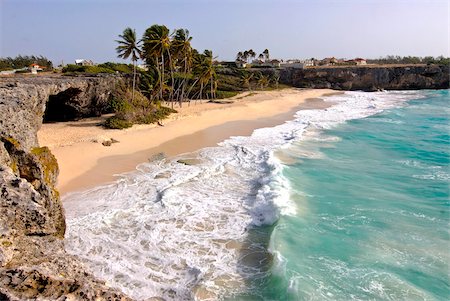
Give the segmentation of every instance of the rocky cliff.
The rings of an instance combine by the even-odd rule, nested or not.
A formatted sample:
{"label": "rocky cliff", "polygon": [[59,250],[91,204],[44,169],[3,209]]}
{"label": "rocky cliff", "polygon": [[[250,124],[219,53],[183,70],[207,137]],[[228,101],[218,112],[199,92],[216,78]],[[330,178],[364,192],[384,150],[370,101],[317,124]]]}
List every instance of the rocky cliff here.
{"label": "rocky cliff", "polygon": [[108,102],[112,96],[116,86],[122,84],[126,81],[126,77],[111,75],[83,76],[66,76],[56,75],[54,76],[40,76],[6,77],[0,78],[0,94],[3,98],[27,100],[41,99],[44,100],[45,109],[43,113],[44,122],[76,120],[85,117],[99,116],[108,111]]}
{"label": "rocky cliff", "polygon": [[380,89],[391,90],[424,89],[445,89],[449,88],[449,79],[450,77],[449,66],[427,65],[413,65],[409,66],[379,66],[381,67],[369,66],[333,67],[323,67],[300,69],[287,68],[280,71],[280,82],[302,88],[329,88],[339,90],[352,90],[375,91]]}
{"label": "rocky cliff", "polygon": [[[0,262],[0,300],[129,300],[126,296],[94,278],[76,258],[66,253],[64,247],[65,220],[63,207],[55,186],[58,170],[56,159],[47,148],[38,146],[36,133],[40,126],[49,97],[71,88],[80,89],[86,95],[91,95],[100,102],[107,93],[107,79],[73,79],[60,78],[51,80],[43,78],[28,78],[22,81],[0,79]],[[92,105],[80,100],[80,107],[90,114]],[[94,81],[101,84],[95,87]]]}

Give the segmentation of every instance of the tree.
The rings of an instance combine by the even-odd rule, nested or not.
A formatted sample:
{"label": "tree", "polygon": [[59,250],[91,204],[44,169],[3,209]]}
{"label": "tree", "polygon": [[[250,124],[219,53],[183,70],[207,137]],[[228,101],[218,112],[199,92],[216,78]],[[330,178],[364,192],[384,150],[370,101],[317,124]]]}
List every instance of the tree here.
{"label": "tree", "polygon": [[241,81],[243,86],[248,88],[249,91],[251,91],[251,87],[250,82],[253,76],[253,73],[245,72],[241,74]]}
{"label": "tree", "polygon": [[267,49],[266,48],[263,52],[264,56],[265,56],[265,60],[268,61],[270,58],[269,54],[269,50]]}
{"label": "tree", "polygon": [[215,68],[213,64],[213,60],[214,60],[213,54],[211,50],[205,50],[204,53],[206,60],[205,71],[205,75],[208,79],[209,77],[210,87],[210,95],[211,99],[215,99],[215,90],[217,86],[216,79],[216,73]]}
{"label": "tree", "polygon": [[259,84],[261,89],[263,89],[268,86],[269,82],[269,77],[265,75],[261,74],[259,74],[258,77],[258,84]]}
{"label": "tree", "polygon": [[172,42],[172,46],[174,50],[174,54],[183,67],[183,74],[182,81],[179,88],[177,91],[181,88],[181,92],[179,97],[180,107],[185,96],[185,92],[186,88],[187,80],[191,71],[193,54],[191,43],[192,39],[189,35],[189,30],[185,29],[176,30],[174,38]]}
{"label": "tree", "polygon": [[279,87],[280,75],[276,74],[274,74],[271,79],[271,80],[275,85],[276,89],[280,88]]}
{"label": "tree", "polygon": [[203,54],[199,54],[198,52],[194,52],[193,66],[193,70],[196,80],[192,86],[191,89],[195,86],[196,82],[200,84],[200,88],[197,99],[202,98],[204,86],[210,83],[210,97],[213,98],[215,97],[215,90],[217,86],[216,81],[216,73],[215,68],[213,64],[213,55],[211,50],[205,50]]}
{"label": "tree", "polygon": [[252,50],[254,49],[250,49],[248,52],[250,60],[256,57],[256,53]]}
{"label": "tree", "polygon": [[245,50],[243,53],[242,59],[243,58],[248,64],[249,52],[249,51]]}
{"label": "tree", "polygon": [[127,27],[123,32],[123,34],[118,36],[122,39],[115,41],[120,44],[116,48],[117,54],[118,52],[118,57],[125,59],[131,58],[133,65],[133,76],[132,97],[132,102],[134,99],[135,88],[136,76],[136,63],[140,56],[141,52],[139,45],[140,41],[136,41],[136,34],[134,29]]}
{"label": "tree", "polygon": [[241,52],[238,52],[236,57],[236,61],[239,61],[244,60],[243,57],[243,55],[244,57],[243,52],[239,51]]}
{"label": "tree", "polygon": [[[170,40],[169,29],[163,25],[159,25],[155,24],[146,30],[143,37],[143,55],[146,60],[147,64],[151,64],[156,65],[157,69],[159,72],[159,76],[160,99],[163,99],[163,93],[165,81],[164,82],[165,67],[166,61],[165,59],[166,55],[169,56],[169,60],[171,61],[170,52],[170,46],[171,42]],[[172,65],[170,61],[170,65]]]}

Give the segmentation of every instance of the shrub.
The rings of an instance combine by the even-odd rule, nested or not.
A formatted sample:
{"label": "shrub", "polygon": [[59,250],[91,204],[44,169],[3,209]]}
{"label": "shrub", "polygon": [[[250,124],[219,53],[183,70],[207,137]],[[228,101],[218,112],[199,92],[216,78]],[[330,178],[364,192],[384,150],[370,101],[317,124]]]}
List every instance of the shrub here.
{"label": "shrub", "polygon": [[18,70],[15,72],[16,74],[31,73],[31,71],[27,69],[23,69],[25,70]]}
{"label": "shrub", "polygon": [[215,94],[217,99],[221,99],[228,98],[236,96],[239,92],[235,91],[223,91],[219,90],[215,92],[217,93]]}
{"label": "shrub", "polygon": [[123,129],[131,127],[133,124],[131,121],[125,120],[117,116],[111,116],[113,117],[109,117],[105,122],[105,127],[112,129]]}
{"label": "shrub", "polygon": [[132,110],[132,105],[127,101],[122,98],[114,97],[112,97],[108,102],[107,106],[106,111],[112,113],[122,112],[126,112]]}
{"label": "shrub", "polygon": [[105,67],[95,66],[81,66],[70,64],[66,66],[62,69],[63,74],[64,73],[71,72],[79,72],[92,74],[105,73],[115,73],[115,71],[111,69]]}
{"label": "shrub", "polygon": [[172,113],[176,113],[177,111],[173,109],[166,107],[161,106],[160,108],[154,108],[153,110],[139,118],[138,117],[138,122],[141,123],[148,124],[155,123],[166,118],[167,117]]}
{"label": "shrub", "polygon": [[84,71],[83,67],[85,66],[81,66],[70,64],[69,64],[64,67],[63,67],[62,71],[63,73],[70,72],[84,72],[83,69]]}
{"label": "shrub", "polygon": [[117,63],[107,62],[102,64],[96,65],[99,67],[105,68],[122,73],[132,73],[133,71],[133,67],[134,66],[125,64]]}

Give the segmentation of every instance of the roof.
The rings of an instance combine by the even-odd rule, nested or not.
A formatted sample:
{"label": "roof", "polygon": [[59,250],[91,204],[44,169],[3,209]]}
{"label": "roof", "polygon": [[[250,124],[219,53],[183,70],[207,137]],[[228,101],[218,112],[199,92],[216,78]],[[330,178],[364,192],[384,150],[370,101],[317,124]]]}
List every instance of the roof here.
{"label": "roof", "polygon": [[76,58],[75,63],[79,64],[77,63],[90,62],[90,60],[84,59],[77,59]]}

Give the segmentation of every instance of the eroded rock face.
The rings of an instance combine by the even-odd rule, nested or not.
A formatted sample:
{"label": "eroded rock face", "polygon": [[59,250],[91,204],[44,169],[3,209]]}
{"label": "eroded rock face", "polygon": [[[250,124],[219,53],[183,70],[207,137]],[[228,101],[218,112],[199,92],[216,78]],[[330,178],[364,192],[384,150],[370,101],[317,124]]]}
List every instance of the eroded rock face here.
{"label": "eroded rock face", "polygon": [[76,120],[85,117],[99,116],[107,111],[108,107],[108,102],[117,84],[122,83],[127,80],[125,77],[113,75],[85,76],[75,77],[58,75],[56,76],[20,77],[6,77],[0,78],[0,97],[8,100],[9,102],[16,103],[16,106],[27,105],[33,103],[38,106],[34,109],[44,117],[44,121],[61,121]]}
{"label": "eroded rock face", "polygon": [[130,300],[125,295],[109,287],[92,276],[77,258],[66,253],[64,247],[65,220],[63,207],[55,186],[58,173],[58,166],[55,158],[47,148],[38,146],[36,133],[40,126],[48,95],[67,88],[68,83],[46,83],[40,86],[29,83],[9,86],[2,81],[0,89],[0,300]]}
{"label": "eroded rock face", "polygon": [[327,67],[300,69],[292,69],[288,68],[281,71],[281,82],[301,88],[329,88],[339,90],[353,90],[374,91],[382,89],[389,90],[441,89],[449,89],[449,76],[450,78],[449,66],[429,65],[431,66],[419,65],[410,65],[412,66],[354,67]]}

